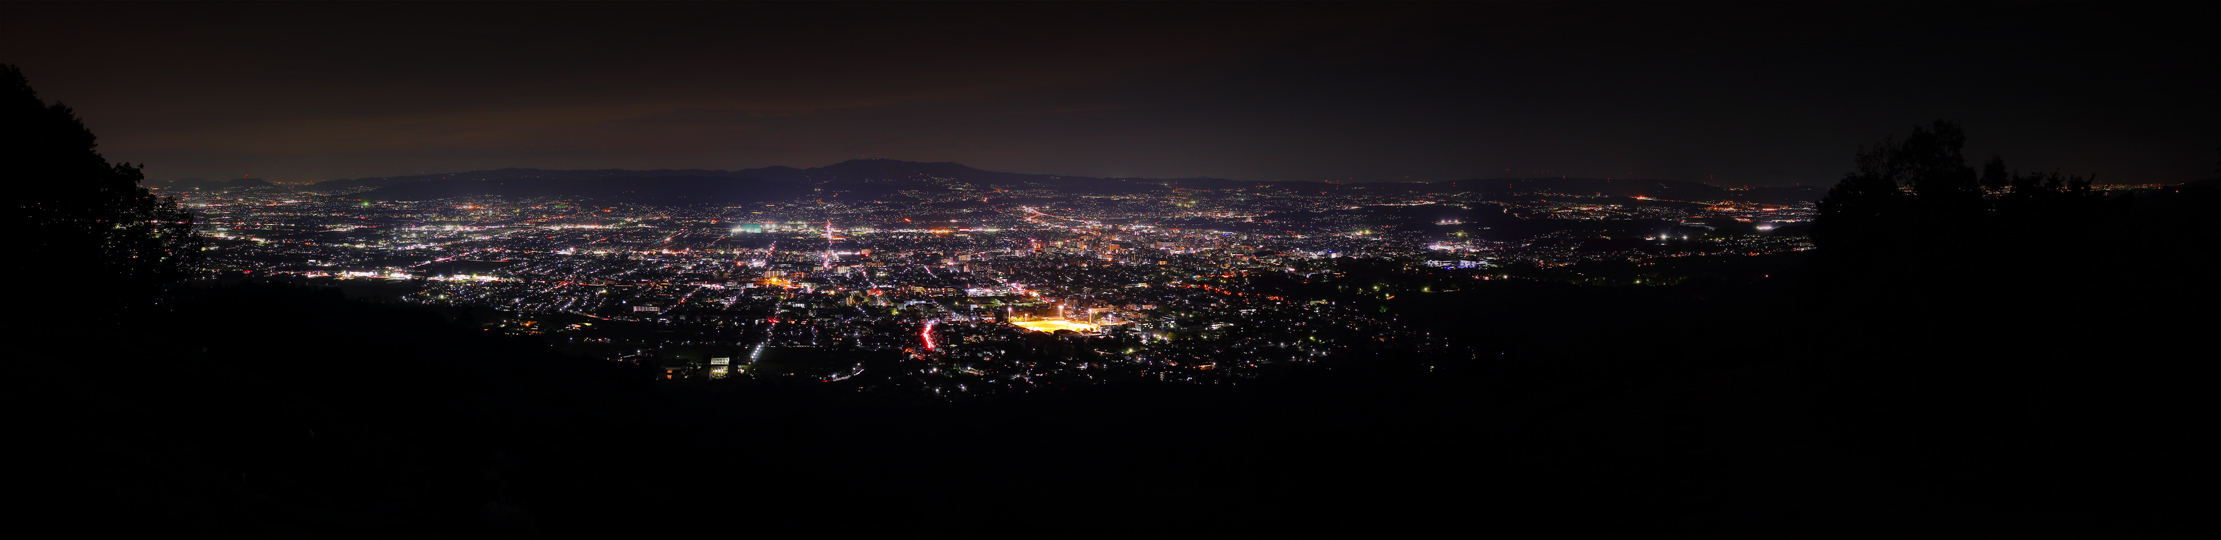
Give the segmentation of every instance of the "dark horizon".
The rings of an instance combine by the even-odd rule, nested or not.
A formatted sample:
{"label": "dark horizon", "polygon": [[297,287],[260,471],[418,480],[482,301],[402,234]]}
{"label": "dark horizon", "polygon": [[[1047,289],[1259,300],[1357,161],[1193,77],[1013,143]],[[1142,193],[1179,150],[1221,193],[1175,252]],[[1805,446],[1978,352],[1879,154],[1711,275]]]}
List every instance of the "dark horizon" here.
{"label": "dark horizon", "polygon": [[49,99],[76,107],[111,160],[146,164],[149,179],[258,177],[286,183],[506,168],[735,170],[779,165],[803,167],[865,157],[960,163],[985,170],[1099,177],[1214,177],[1248,181],[1431,181],[1507,177],[1647,178],[1758,186],[1831,183],[1851,168],[1843,157],[1855,147],[1940,117],[1967,126],[1970,160],[2000,155],[2017,170],[2095,174],[2100,183],[2177,183],[2209,177],[2221,119],[2202,9],[2182,6],[1955,4],[1941,6],[1804,4],[1300,5],[515,5],[164,4],[11,4],[0,8],[0,44]]}

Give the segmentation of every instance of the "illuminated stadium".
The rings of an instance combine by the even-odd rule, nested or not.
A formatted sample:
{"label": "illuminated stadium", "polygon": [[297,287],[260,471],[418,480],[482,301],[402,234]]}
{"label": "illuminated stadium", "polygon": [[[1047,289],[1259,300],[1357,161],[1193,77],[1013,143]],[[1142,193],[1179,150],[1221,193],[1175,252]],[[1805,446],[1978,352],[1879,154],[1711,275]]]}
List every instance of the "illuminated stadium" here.
{"label": "illuminated stadium", "polygon": [[1060,330],[1069,330],[1082,333],[1093,332],[1097,329],[1098,325],[1088,323],[1057,318],[1017,321],[1010,321],[1013,324],[1031,331],[1046,332],[1054,332]]}

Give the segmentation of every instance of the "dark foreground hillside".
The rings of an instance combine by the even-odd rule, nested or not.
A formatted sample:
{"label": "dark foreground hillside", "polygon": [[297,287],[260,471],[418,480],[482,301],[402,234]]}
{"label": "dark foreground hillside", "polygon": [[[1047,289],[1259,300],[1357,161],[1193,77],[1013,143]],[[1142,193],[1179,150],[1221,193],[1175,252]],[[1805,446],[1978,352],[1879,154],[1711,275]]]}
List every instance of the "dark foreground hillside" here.
{"label": "dark foreground hillside", "polygon": [[1535,526],[1566,530],[1677,527],[1673,517],[1641,510],[1645,497],[1609,466],[1515,440],[1523,413],[1470,417],[1484,405],[1457,381],[1354,366],[1239,387],[1136,385],[969,403],[930,403],[809,386],[709,382],[656,386],[629,366],[560,357],[531,342],[455,325],[431,313],[343,299],[334,291],[250,284],[193,293],[164,322],[24,337],[38,344],[8,378],[12,432],[32,445],[30,474],[15,486],[39,502],[15,509],[49,535],[184,534],[238,537],[546,536],[591,537],[634,534],[879,532],[929,536],[1025,535],[1136,536],[1419,529],[1452,522],[1496,529]]}
{"label": "dark foreground hillside", "polygon": [[1847,260],[1839,256],[1756,258],[1695,269],[1663,286],[1577,286],[1538,280],[1493,281],[1383,302],[1399,319],[1460,340],[1422,359],[1354,354],[1267,379],[1226,386],[1119,385],[943,404],[832,385],[727,380],[660,384],[633,366],[560,356],[532,340],[499,336],[419,309],[345,299],[338,292],[269,284],[191,290],[126,323],[90,316],[15,326],[5,390],[9,439],[17,442],[10,521],[41,536],[410,537],[559,537],[874,534],[932,537],[1334,535],[1451,531],[1465,534],[1696,533],[2183,534],[2211,449],[2199,436],[2210,420],[2214,232],[2206,195],[2119,202],[2091,223],[2047,221],[2042,235],[1977,236]]}
{"label": "dark foreground hillside", "polygon": [[1916,389],[1885,392],[1844,373],[1859,352],[1820,353],[1824,362],[1760,361],[1682,373],[1629,375],[1508,355],[1437,376],[1357,361],[1237,387],[1115,386],[980,402],[924,403],[803,386],[708,382],[653,387],[624,366],[551,356],[532,344],[474,333],[431,316],[302,290],[249,288],[214,292],[192,319],[228,325],[77,337],[10,367],[10,423],[31,467],[13,484],[36,504],[15,508],[47,534],[180,533],[242,537],[544,536],[885,533],[919,536],[1203,536],[1263,532],[1356,534],[1455,527],[1477,532],[1777,532],[1951,530],[2166,531],[2186,502],[2161,495],[2190,482],[2192,423],[2188,399],[2137,395],[2184,389],[2170,382],[2133,389],[2075,386],[2089,396],[2021,396],[2023,403],[1941,403]]}
{"label": "dark foreground hillside", "polygon": [[658,491],[635,484],[655,479],[636,472],[660,447],[652,397],[645,374],[628,372],[626,366],[551,356],[542,347],[455,327],[433,313],[346,301],[334,291],[252,286],[194,293],[151,320],[129,324],[91,323],[66,330],[15,337],[31,349],[9,365],[10,422],[32,451],[31,481],[19,484],[39,502],[25,513],[54,535],[171,531],[227,536],[398,536],[532,528],[531,503],[537,497],[623,502],[613,493]]}

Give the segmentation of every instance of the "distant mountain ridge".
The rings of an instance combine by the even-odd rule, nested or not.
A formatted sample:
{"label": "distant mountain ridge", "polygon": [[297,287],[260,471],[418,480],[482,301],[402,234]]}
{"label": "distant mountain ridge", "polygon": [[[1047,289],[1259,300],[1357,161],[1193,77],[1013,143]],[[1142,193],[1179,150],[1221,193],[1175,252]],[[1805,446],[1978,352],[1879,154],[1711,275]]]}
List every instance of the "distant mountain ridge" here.
{"label": "distant mountain ridge", "polygon": [[191,177],[168,181],[145,181],[146,186],[152,188],[173,190],[196,189],[235,189],[265,187],[269,187],[277,185],[264,179],[258,178],[244,178],[225,180],[209,180],[197,177]]}
{"label": "distant mountain ridge", "polygon": [[777,166],[732,171],[691,169],[627,170],[555,170],[512,168],[451,173],[333,180],[306,186],[311,190],[375,188],[361,196],[376,200],[425,200],[469,196],[539,197],[548,196],[610,197],[644,202],[726,204],[797,197],[813,193],[821,197],[889,199],[911,190],[935,192],[969,189],[985,191],[1042,188],[1109,194],[1185,189],[1226,189],[1257,188],[1352,193],[1443,193],[1452,192],[1553,193],[1581,196],[1645,197],[1689,201],[1735,200],[1782,204],[1820,199],[1826,190],[1813,186],[1731,189],[1695,182],[1671,180],[1560,178],[1508,179],[1474,179],[1438,182],[1340,184],[1300,181],[1242,181],[1218,178],[1108,178],[986,171],[954,162],[916,162],[888,159],[859,159],[806,169]]}
{"label": "distant mountain ridge", "polygon": [[[805,169],[783,166],[774,166],[733,171],[692,169],[677,170],[663,169],[641,171],[618,169],[583,170],[554,170],[518,168],[386,177],[371,177],[332,180],[311,184],[310,189],[339,189],[359,187],[381,187],[404,183],[446,180],[493,180],[538,179],[576,180],[651,177],[689,177],[724,178],[803,183],[808,182],[862,182],[941,178],[986,185],[1023,184],[1078,184],[1102,181],[1169,181],[1157,179],[1123,178],[1111,179],[1091,177],[987,171],[952,162],[916,162],[888,159],[856,159],[819,167]],[[1235,182],[1230,180],[1206,178],[1188,180]]]}
{"label": "distant mountain ridge", "polygon": [[887,159],[860,159],[806,169],[778,166],[731,171],[715,170],[551,170],[516,168],[436,174],[332,180],[307,186],[312,190],[376,188],[362,196],[382,200],[416,200],[479,195],[516,196],[601,196],[668,202],[726,203],[794,196],[816,191],[830,197],[889,197],[906,190],[952,190],[951,181],[983,190],[1041,187],[1082,188],[1098,191],[1127,191],[1159,189],[1167,180],[1141,179],[1115,179],[986,171],[952,162],[915,162]]}
{"label": "distant mountain ridge", "polygon": [[526,168],[506,168],[502,169],[385,177],[370,177],[331,180],[310,184],[306,189],[317,190],[326,190],[368,187],[376,188],[400,184],[446,180],[483,180],[550,179],[572,180],[611,179],[644,176],[667,177],[710,177],[729,176],[735,173],[724,171],[691,169],[683,170],[662,169],[645,171],[617,169],[585,170],[550,170]]}
{"label": "distant mountain ridge", "polygon": [[1478,179],[1447,182],[1455,187],[1488,191],[1539,192],[1622,197],[1641,197],[1685,201],[1708,201],[1735,200],[1749,202],[1783,204],[1804,201],[1817,201],[1825,195],[1825,188],[1813,186],[1766,187],[1743,189],[1732,189],[1693,181],[1635,179],[1543,178],[1539,179]]}

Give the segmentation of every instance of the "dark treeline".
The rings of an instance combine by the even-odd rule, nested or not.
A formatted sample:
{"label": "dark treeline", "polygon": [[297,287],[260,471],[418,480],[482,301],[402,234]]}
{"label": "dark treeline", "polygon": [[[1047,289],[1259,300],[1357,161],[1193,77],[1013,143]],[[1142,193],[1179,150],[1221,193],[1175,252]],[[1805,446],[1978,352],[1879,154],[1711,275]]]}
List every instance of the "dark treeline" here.
{"label": "dark treeline", "polygon": [[[2198,359],[2213,325],[2215,255],[2221,253],[2221,222],[2211,214],[2221,195],[2205,184],[2105,198],[2090,189],[2090,179],[2050,172],[2017,174],[1993,157],[1978,171],[1960,155],[1965,136],[1954,124],[1939,122],[1859,151],[1853,171],[1821,201],[1815,252],[1649,268],[1600,264],[1524,274],[1544,279],[1411,297],[1401,308],[1409,321],[1486,336],[1476,346],[1530,366],[1575,373],[1591,393],[1571,406],[1598,423],[1624,422],[1613,440],[1630,456],[1665,461],[1645,473],[1669,478],[1701,469],[1706,477],[1676,482],[1690,494],[1729,487],[1715,502],[1829,508],[1870,517],[1856,521],[1955,525],[1973,530],[2179,531],[2189,507],[2173,495],[2198,484],[2195,462],[2213,449],[2184,430],[2204,423],[2210,370]],[[1616,273],[1618,284],[1647,277],[1671,287],[1580,287],[1552,284]],[[1376,269],[1374,280],[1443,289],[1458,285],[1390,269]],[[1797,504],[1757,490],[1780,475],[1802,477]],[[1646,441],[1623,439],[1645,430],[1704,432]],[[1566,421],[1563,436],[1585,441],[1581,422]]]}
{"label": "dark treeline", "polygon": [[17,68],[0,63],[0,165],[6,172],[7,188],[1,196],[7,230],[14,236],[10,263],[0,266],[0,277],[19,288],[16,304],[76,315],[110,310],[159,293],[159,289],[186,276],[199,260],[201,243],[192,228],[192,217],[171,199],[156,197],[137,183],[144,178],[140,167],[126,163],[111,164],[96,152],[96,139],[67,106],[42,102]]}
{"label": "dark treeline", "polygon": [[[13,460],[11,521],[39,536],[514,537],[860,534],[948,537],[1492,534],[2124,533],[2141,536],[2181,533],[2204,447],[2192,445],[2206,406],[2200,339],[2211,324],[2215,192],[2209,187],[2099,199],[2071,177],[1977,170],[1963,162],[1957,128],[1943,123],[1861,152],[1854,173],[1828,194],[1816,253],[1595,271],[1628,272],[1672,285],[1574,285],[1582,267],[1496,278],[1398,263],[1348,265],[1327,282],[1276,284],[1300,300],[1364,302],[1449,340],[1419,356],[1361,350],[1238,385],[1188,386],[1138,382],[954,403],[833,384],[741,379],[657,384],[639,367],[564,356],[529,338],[499,336],[470,320],[298,286],[254,283],[172,288],[190,260],[131,258],[191,244],[181,212],[134,187],[136,169],[105,164],[67,109],[41,103],[10,67],[5,121],[22,177],[79,191],[30,192],[31,226],[54,228],[53,259],[15,283],[50,284],[51,315],[12,328],[7,429],[31,455]],[[49,274],[150,276],[122,290]],[[1369,285],[1426,291],[1390,297]]]}

